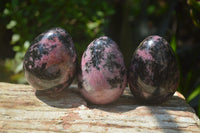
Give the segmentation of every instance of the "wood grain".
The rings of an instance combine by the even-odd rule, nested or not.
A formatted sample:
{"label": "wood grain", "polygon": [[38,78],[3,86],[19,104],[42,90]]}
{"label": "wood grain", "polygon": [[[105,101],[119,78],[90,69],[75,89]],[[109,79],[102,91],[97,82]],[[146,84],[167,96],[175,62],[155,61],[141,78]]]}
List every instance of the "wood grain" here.
{"label": "wood grain", "polygon": [[50,132],[104,132],[113,133],[117,132],[121,133],[128,132],[162,132],[166,133],[173,132],[179,133],[194,132],[200,133],[200,121],[191,107],[185,102],[184,97],[180,93],[176,92],[174,96],[165,103],[158,105],[146,105],[138,103],[130,93],[129,89],[127,88],[122,96],[117,101],[112,104],[106,105],[94,105],[85,101],[81,96],[76,85],[72,85],[65,91],[55,96],[51,96],[35,91],[31,86],[27,85],[0,83],[0,132],[13,132],[17,133],[26,132],[32,132],[37,133]]}

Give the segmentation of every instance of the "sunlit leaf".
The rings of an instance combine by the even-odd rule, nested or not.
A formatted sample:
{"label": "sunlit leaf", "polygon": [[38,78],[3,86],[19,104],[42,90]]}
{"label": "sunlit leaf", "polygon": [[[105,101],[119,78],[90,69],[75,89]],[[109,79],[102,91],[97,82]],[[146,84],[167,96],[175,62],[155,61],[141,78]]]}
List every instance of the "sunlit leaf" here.
{"label": "sunlit leaf", "polygon": [[103,15],[105,14],[101,11],[97,11],[97,15],[101,17],[105,16]]}
{"label": "sunlit leaf", "polygon": [[27,50],[30,45],[30,42],[29,41],[25,41],[24,44],[24,49]]}
{"label": "sunlit leaf", "polygon": [[176,36],[174,34],[171,40],[170,44],[174,52],[176,53],[176,46],[177,48],[176,41]]}
{"label": "sunlit leaf", "polygon": [[15,71],[14,72],[15,74],[18,73],[23,70],[23,62],[19,62],[21,63],[17,65]]}
{"label": "sunlit leaf", "polygon": [[9,15],[10,13],[9,9],[5,8],[3,12],[4,15]]}
{"label": "sunlit leaf", "polygon": [[20,35],[18,34],[14,34],[12,35],[11,44],[14,44],[20,40]]}
{"label": "sunlit leaf", "polygon": [[197,96],[200,95],[200,84],[199,87],[198,85],[192,93],[191,93],[187,99],[187,102],[189,102]]}
{"label": "sunlit leaf", "polygon": [[15,20],[11,20],[6,26],[7,29],[11,29],[17,25],[17,22]]}
{"label": "sunlit leaf", "polygon": [[88,28],[92,30],[93,29],[94,29],[99,26],[99,23],[97,22],[89,22],[87,25]]}
{"label": "sunlit leaf", "polygon": [[14,46],[13,49],[13,51],[17,52],[20,51],[20,46]]}

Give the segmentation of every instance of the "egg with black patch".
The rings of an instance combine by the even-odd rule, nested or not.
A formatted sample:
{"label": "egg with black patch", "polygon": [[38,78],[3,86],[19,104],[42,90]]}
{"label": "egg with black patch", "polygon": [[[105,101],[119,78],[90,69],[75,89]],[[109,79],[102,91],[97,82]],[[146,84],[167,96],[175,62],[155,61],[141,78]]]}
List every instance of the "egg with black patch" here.
{"label": "egg with black patch", "polygon": [[123,92],[125,88],[127,80],[126,69],[124,63],[123,56],[118,47],[116,43],[108,37],[104,36],[96,39],[92,42],[89,45],[83,54],[81,62],[81,72],[79,76],[79,85],[80,91],[85,98],[86,99],[91,102],[95,104],[107,104],[112,102],[119,98]]}
{"label": "egg with black patch", "polygon": [[169,98],[173,96],[178,87],[179,81],[179,70],[175,54],[172,49],[168,42],[163,38],[159,36],[155,35],[151,36],[150,36],[143,40],[137,48],[133,55],[131,63],[129,70],[128,81],[132,94],[138,99],[142,102],[147,103],[155,104],[157,103],[161,103],[165,101]]}
{"label": "egg with black patch", "polygon": [[25,55],[23,63],[24,73],[25,71],[25,76],[29,84],[30,84],[37,90],[44,91],[44,90],[49,93],[54,93],[62,91],[62,90],[70,85],[73,80],[75,76],[77,65],[77,56],[74,44],[71,37],[64,29],[60,28],[52,28],[36,37],[28,49]]}

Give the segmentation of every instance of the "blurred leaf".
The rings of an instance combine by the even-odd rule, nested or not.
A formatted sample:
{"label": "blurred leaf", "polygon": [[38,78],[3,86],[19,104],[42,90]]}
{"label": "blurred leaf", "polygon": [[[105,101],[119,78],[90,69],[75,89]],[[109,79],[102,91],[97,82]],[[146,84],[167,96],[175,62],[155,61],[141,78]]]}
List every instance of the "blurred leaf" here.
{"label": "blurred leaf", "polygon": [[23,70],[23,62],[19,62],[21,63],[17,65],[14,72],[16,74]]}
{"label": "blurred leaf", "polygon": [[16,7],[18,4],[18,0],[11,0],[11,3],[13,7]]}
{"label": "blurred leaf", "polygon": [[4,15],[9,15],[10,13],[10,12],[6,7],[3,12]]}
{"label": "blurred leaf", "polygon": [[19,72],[21,73],[14,74],[10,77],[12,82],[16,82],[22,84],[27,83],[27,81],[26,80],[23,72]]}
{"label": "blurred leaf", "polygon": [[155,5],[152,5],[148,6],[147,10],[148,14],[152,14],[155,10],[156,9]]}
{"label": "blurred leaf", "polygon": [[189,96],[187,99],[187,102],[189,102],[197,96],[200,95],[200,85],[198,86],[194,89],[194,90]]}
{"label": "blurred leaf", "polygon": [[94,29],[99,26],[99,23],[97,22],[89,22],[87,25],[88,28],[92,30],[93,29]]}
{"label": "blurred leaf", "polygon": [[29,48],[30,44],[30,42],[29,41],[25,41],[24,44],[24,49],[27,50]]}
{"label": "blurred leaf", "polygon": [[176,41],[176,36],[174,35],[173,34],[170,44],[174,52],[176,53],[176,46],[177,48]]}
{"label": "blurred leaf", "polygon": [[105,14],[101,11],[97,11],[97,15],[101,17],[105,16],[103,15]]}
{"label": "blurred leaf", "polygon": [[199,11],[200,13],[200,1],[194,0],[188,0],[188,4],[193,8]]}
{"label": "blurred leaf", "polygon": [[13,51],[17,52],[20,51],[20,46],[14,46],[13,49]]}
{"label": "blurred leaf", "polygon": [[15,20],[11,20],[6,26],[7,29],[11,29],[17,25],[17,22]]}
{"label": "blurred leaf", "polygon": [[190,11],[190,15],[194,24],[196,27],[200,28],[200,1],[194,0],[188,0],[188,4],[191,8]]}
{"label": "blurred leaf", "polygon": [[11,44],[14,44],[20,40],[20,35],[18,34],[14,34],[12,35]]}
{"label": "blurred leaf", "polygon": [[15,56],[15,62],[16,60],[18,64],[19,63],[23,61],[23,58],[25,54],[25,52],[17,52]]}
{"label": "blurred leaf", "polygon": [[200,11],[198,14],[195,10],[190,10],[190,14],[193,22],[196,27],[200,28],[200,17],[199,19],[200,15]]}
{"label": "blurred leaf", "polygon": [[12,69],[14,65],[14,63],[12,59],[6,59],[4,64],[5,66],[8,70],[12,70]]}
{"label": "blurred leaf", "polygon": [[198,112],[197,112],[199,119],[200,117],[200,97],[199,99]]}
{"label": "blurred leaf", "polygon": [[109,10],[108,10],[107,14],[109,15],[113,15],[115,12],[115,10],[111,9]]}
{"label": "blurred leaf", "polygon": [[37,10],[34,15],[36,17],[38,17],[40,14],[41,13]]}

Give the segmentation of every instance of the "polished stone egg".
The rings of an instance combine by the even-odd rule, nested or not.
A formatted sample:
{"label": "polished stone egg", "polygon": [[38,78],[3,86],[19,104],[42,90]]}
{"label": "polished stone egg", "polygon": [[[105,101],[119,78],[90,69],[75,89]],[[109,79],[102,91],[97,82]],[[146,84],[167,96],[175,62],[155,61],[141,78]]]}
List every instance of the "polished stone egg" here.
{"label": "polished stone egg", "polygon": [[133,55],[131,62],[131,64],[129,70],[128,81],[132,94],[140,101],[146,103],[161,103],[165,101],[169,98],[174,94],[178,87],[179,81],[179,70],[175,54],[172,49],[168,42],[163,38],[159,36],[155,35],[154,36],[150,36],[143,40],[137,48]]}
{"label": "polished stone egg", "polygon": [[91,102],[95,104],[107,104],[112,102],[116,100],[120,97],[123,92],[125,88],[127,79],[126,70],[124,63],[123,56],[118,47],[116,43],[108,37],[104,36],[98,38],[91,42],[83,54],[81,62],[81,72],[79,76],[79,85],[80,91],[85,98],[86,99]]}
{"label": "polished stone egg", "polygon": [[77,65],[77,56],[73,41],[71,37],[64,29],[60,28],[52,28],[36,37],[28,49],[25,55],[23,63],[24,73],[25,71],[25,76],[29,84],[33,86],[36,90],[44,90],[48,92],[49,93],[53,93],[62,91],[62,90],[70,85],[73,80],[75,76]]}

